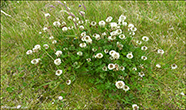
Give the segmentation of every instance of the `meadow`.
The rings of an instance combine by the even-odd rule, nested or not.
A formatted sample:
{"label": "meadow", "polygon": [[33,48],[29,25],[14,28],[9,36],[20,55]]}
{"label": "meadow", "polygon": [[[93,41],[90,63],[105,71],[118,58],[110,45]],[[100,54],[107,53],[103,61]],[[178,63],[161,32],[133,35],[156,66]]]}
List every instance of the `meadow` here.
{"label": "meadow", "polygon": [[[5,13],[1,12],[1,108],[9,108],[13,107],[35,109],[132,109],[132,104],[137,104],[139,109],[152,110],[180,110],[185,109],[185,98],[186,62],[186,41],[185,36],[186,32],[185,13],[185,1],[141,1],[137,2],[131,1],[70,1],[65,2],[61,1],[62,3],[67,5],[72,11],[77,12],[83,10],[87,19],[96,21],[105,20],[108,16],[112,16],[114,19],[119,17],[121,14],[125,15],[128,23],[134,24],[137,30],[134,36],[137,39],[141,40],[142,36],[147,36],[150,40],[145,44],[148,48],[148,60],[150,63],[151,72],[147,73],[145,80],[136,80],[141,91],[135,91],[132,87],[128,92],[130,93],[133,103],[128,99],[123,96],[124,101],[129,100],[129,103],[123,103],[108,97],[97,89],[94,84],[90,83],[89,78],[85,75],[80,75],[74,79],[70,85],[62,85],[58,78],[52,76],[50,71],[45,71],[33,66],[31,63],[31,58],[25,53],[37,44],[43,44],[43,37],[47,37],[43,33],[43,27],[48,25],[49,21],[55,21],[62,18],[65,12],[60,10],[66,10],[66,8],[57,1],[1,1],[1,8]],[[161,49],[165,52],[162,54],[158,54],[158,49]],[[55,34],[54,37],[61,34],[54,30]],[[47,13],[51,14],[49,18],[45,17]],[[63,96],[63,100],[59,100],[59,96]],[[72,69],[69,65],[68,70]],[[172,65],[177,66],[175,69]]]}

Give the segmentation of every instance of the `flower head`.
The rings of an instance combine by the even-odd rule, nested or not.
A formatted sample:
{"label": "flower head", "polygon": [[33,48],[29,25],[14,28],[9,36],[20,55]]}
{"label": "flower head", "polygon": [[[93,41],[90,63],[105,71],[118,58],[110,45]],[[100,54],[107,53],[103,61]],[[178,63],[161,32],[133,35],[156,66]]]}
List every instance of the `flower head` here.
{"label": "flower head", "polygon": [[80,46],[82,48],[86,47],[86,43],[80,43],[79,47]]}
{"label": "flower head", "polygon": [[172,69],[176,69],[177,67],[177,65],[176,64],[172,64],[171,67]]}
{"label": "flower head", "polygon": [[46,50],[47,48],[48,50],[49,46],[48,44],[44,44],[43,46]]}
{"label": "flower head", "polygon": [[45,17],[50,17],[50,15],[51,14],[47,13],[46,12]]}
{"label": "flower head", "polygon": [[140,77],[142,77],[146,75],[142,72],[140,72],[138,73]]}
{"label": "flower head", "polygon": [[141,56],[142,61],[143,60],[147,60],[147,57],[145,56]]}
{"label": "flower head", "polygon": [[68,85],[72,84],[71,83],[71,80],[67,80],[66,83]]}
{"label": "flower head", "polygon": [[115,84],[115,86],[119,89],[123,89],[123,88],[125,84],[123,81],[117,81]]}
{"label": "flower head", "polygon": [[160,49],[158,49],[158,54],[164,54],[164,50]]}
{"label": "flower head", "polygon": [[38,64],[40,59],[39,57],[38,59],[34,59],[30,62],[33,64]]}
{"label": "flower head", "polygon": [[146,36],[143,36],[142,39],[144,41],[148,41],[150,39]]}
{"label": "flower head", "polygon": [[107,71],[107,66],[105,66],[101,69],[104,71]]}
{"label": "flower head", "polygon": [[63,100],[63,97],[61,96],[58,97],[59,100]]}
{"label": "flower head", "polygon": [[61,59],[59,58],[55,60],[54,59],[54,64],[59,65],[61,64]]}
{"label": "flower head", "polygon": [[103,57],[103,54],[101,53],[97,53],[95,57],[95,58],[99,58],[99,59]]}
{"label": "flower head", "polygon": [[32,54],[32,50],[28,50],[26,53],[27,55]]}
{"label": "flower head", "polygon": [[56,53],[55,53],[57,56],[58,58],[61,54],[62,56],[62,51],[56,51]]}
{"label": "flower head", "polygon": [[109,52],[108,49],[106,49],[103,51],[107,54]]}
{"label": "flower head", "polygon": [[132,59],[133,57],[133,56],[132,52],[129,53],[125,56],[129,59]]}
{"label": "flower head", "polygon": [[57,70],[55,74],[58,76],[60,76],[61,75],[63,71],[61,70]]}
{"label": "flower head", "polygon": [[110,16],[108,18],[107,16],[106,22],[111,22],[113,18]]}
{"label": "flower head", "polygon": [[52,43],[52,44],[56,44],[57,42],[57,40],[53,40]]}
{"label": "flower head", "polygon": [[97,23],[94,21],[92,21],[91,24],[92,26],[96,26]]}
{"label": "flower head", "polygon": [[119,37],[119,38],[123,40],[124,39],[126,38],[124,34],[120,34]]}
{"label": "flower head", "polygon": [[125,69],[125,67],[121,66],[118,68],[122,71],[126,70]]}
{"label": "flower head", "polygon": [[54,26],[59,27],[61,25],[59,21],[57,21],[53,22],[53,24]]}
{"label": "flower head", "polygon": [[137,104],[133,104],[132,106],[133,110],[138,110],[139,108],[139,106]]}
{"label": "flower head", "polygon": [[65,32],[69,29],[67,27],[63,27],[62,30],[64,32]]}
{"label": "flower head", "polygon": [[82,56],[83,54],[80,50],[79,52],[78,50],[77,55]]}
{"label": "flower head", "polygon": [[105,20],[104,22],[103,20],[99,22],[99,26],[104,27],[106,23],[105,24]]}
{"label": "flower head", "polygon": [[149,49],[145,46],[142,46],[141,49],[142,50],[146,50]]}
{"label": "flower head", "polygon": [[124,85],[123,89],[124,91],[128,91],[130,89],[129,86],[125,85]]}
{"label": "flower head", "polygon": [[108,63],[108,68],[109,70],[113,70],[115,67],[115,65],[111,63],[109,65]]}
{"label": "flower head", "polygon": [[156,64],[157,69],[158,68],[161,68],[161,65],[160,64]]}
{"label": "flower head", "polygon": [[110,23],[111,29],[117,29],[117,23],[116,22],[112,22]]}
{"label": "flower head", "polygon": [[91,58],[88,58],[86,59],[88,63],[89,62],[91,61]]}

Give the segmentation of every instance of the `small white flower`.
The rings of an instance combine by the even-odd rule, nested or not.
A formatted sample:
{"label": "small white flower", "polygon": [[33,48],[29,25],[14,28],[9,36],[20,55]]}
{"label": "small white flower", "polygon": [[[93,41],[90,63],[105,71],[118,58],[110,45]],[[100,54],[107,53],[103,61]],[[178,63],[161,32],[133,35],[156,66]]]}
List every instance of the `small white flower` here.
{"label": "small white flower", "polygon": [[121,66],[118,68],[122,71],[126,70],[125,69],[125,67]]}
{"label": "small white flower", "polygon": [[102,36],[106,36],[107,35],[105,31],[103,34],[102,32]]}
{"label": "small white flower", "polygon": [[138,30],[137,29],[136,27],[132,27],[131,30],[132,31],[134,32]]}
{"label": "small white flower", "polygon": [[66,25],[66,22],[64,20],[61,24],[62,26]]}
{"label": "small white flower", "polygon": [[61,54],[62,56],[62,51],[56,51],[56,53],[55,53],[57,56],[58,58]]}
{"label": "small white flower", "polygon": [[133,56],[132,52],[129,53],[125,56],[129,59],[132,59],[133,57]]}
{"label": "small white flower", "polygon": [[89,58],[85,60],[87,60],[87,62],[89,62],[91,61],[91,58]]}
{"label": "small white flower", "polygon": [[63,97],[61,96],[58,97],[59,100],[63,100]]}
{"label": "small white flower", "polygon": [[145,56],[141,56],[142,61],[143,60],[147,60],[147,57]]}
{"label": "small white flower", "polygon": [[142,46],[141,49],[142,50],[146,50],[149,49],[145,46]]}
{"label": "small white flower", "polygon": [[78,27],[82,30],[85,28],[83,27],[85,26],[81,25]]}
{"label": "small white flower", "polygon": [[96,26],[94,25],[98,24],[94,21],[92,21],[91,24],[92,26]]}
{"label": "small white flower", "polygon": [[158,49],[158,54],[164,54],[164,50],[160,49]]}
{"label": "small white flower", "polygon": [[132,106],[133,110],[138,110],[139,108],[139,106],[137,104],[133,104]]}
{"label": "small white flower", "polygon": [[122,22],[123,27],[124,26],[127,26],[127,22]]}
{"label": "small white flower", "polygon": [[77,23],[82,24],[85,22],[82,20],[81,20]]}
{"label": "small white flower", "polygon": [[80,46],[82,48],[86,47],[86,43],[80,43],[79,47]]}
{"label": "small white flower", "polygon": [[61,25],[59,21],[57,21],[53,22],[53,24],[54,26],[59,27]]}
{"label": "small white flower", "polygon": [[43,30],[45,33],[48,28],[46,27],[45,27],[44,26]]}
{"label": "small white flower", "polygon": [[128,27],[129,28],[131,28],[135,26],[133,24],[129,24]]}
{"label": "small white flower", "polygon": [[160,64],[156,64],[157,69],[158,68],[161,68],[161,65]]}
{"label": "small white flower", "polygon": [[57,42],[58,41],[54,40],[53,39],[52,44],[56,44]]}
{"label": "small white flower", "polygon": [[137,68],[135,67],[133,67],[132,70],[137,71]]}
{"label": "small white flower", "polygon": [[122,33],[122,30],[121,29],[117,29],[116,31],[118,35]]}
{"label": "small white flower", "polygon": [[32,54],[32,50],[28,50],[26,53],[27,55]]}
{"label": "small white flower", "polygon": [[69,29],[67,27],[63,27],[62,30],[64,32],[65,32]]}
{"label": "small white flower", "polygon": [[138,74],[141,78],[142,77],[146,75],[142,72],[138,72]]}
{"label": "small white flower", "polygon": [[61,59],[59,58],[55,60],[54,59],[54,64],[59,65],[61,64]]}
{"label": "small white flower", "polygon": [[83,40],[87,42],[88,43],[92,43],[92,38],[91,40],[90,36],[84,36]]}
{"label": "small white flower", "polygon": [[82,56],[83,54],[80,50],[79,52],[78,50],[77,55]]}
{"label": "small white flower", "polygon": [[77,17],[75,18],[73,18],[73,20],[74,22],[79,21],[79,18]]}
{"label": "small white flower", "polygon": [[46,12],[45,17],[50,17],[51,16],[48,12],[47,14]]}
{"label": "small white flower", "polygon": [[68,16],[67,18],[68,20],[72,20],[72,16]]}
{"label": "small white flower", "polygon": [[34,59],[30,62],[33,64],[38,64],[39,63],[39,59]]}
{"label": "small white flower", "polygon": [[39,32],[39,34],[42,34],[42,32]]}
{"label": "small white flower", "polygon": [[103,57],[103,54],[101,53],[97,53],[95,57],[95,58],[99,58],[99,59]]}
{"label": "small white flower", "polygon": [[176,69],[177,67],[177,65],[176,64],[172,64],[171,67],[172,69]]}
{"label": "small white flower", "polygon": [[38,52],[38,49],[34,48],[33,49],[34,54],[36,52]]}
{"label": "small white flower", "polygon": [[103,51],[107,54],[109,52],[108,49],[106,49]]}
{"label": "small white flower", "polygon": [[37,45],[34,46],[35,49],[40,50],[41,50],[41,46],[37,44]]}
{"label": "small white flower", "polygon": [[125,85],[124,85],[123,89],[125,92],[129,90],[130,89],[129,86]]}
{"label": "small white flower", "polygon": [[184,96],[185,95],[184,92],[179,93]]}
{"label": "small white flower", "polygon": [[112,22],[110,23],[111,29],[117,29],[117,23],[116,22]]}
{"label": "small white flower", "polygon": [[93,49],[92,47],[92,51],[95,52],[98,50],[94,48]]}
{"label": "small white flower", "polygon": [[84,36],[82,37],[86,36],[86,32],[85,31],[81,33],[81,36]]}
{"label": "small white flower", "polygon": [[61,75],[63,71],[61,70],[57,70],[55,74],[58,76],[60,76]]}
{"label": "small white flower", "polygon": [[112,57],[115,59],[119,59],[120,55],[118,52],[116,52],[112,54]]}
{"label": "small white flower", "polygon": [[148,41],[150,39],[146,36],[143,36],[142,39],[144,41]]}
{"label": "small white flower", "polygon": [[126,16],[122,15],[118,18],[122,21],[124,21],[126,18]]}
{"label": "small white flower", "polygon": [[111,22],[113,18],[110,16],[108,18],[107,16],[106,22]]}
{"label": "small white flower", "polygon": [[46,50],[47,48],[48,50],[49,46],[48,44],[44,44],[43,46]]}
{"label": "small white flower", "polygon": [[142,44],[142,41],[137,40],[136,43],[140,45]]}
{"label": "small white flower", "polygon": [[105,20],[104,22],[103,20],[99,22],[99,26],[104,27],[106,23],[105,24]]}
{"label": "small white flower", "polygon": [[124,34],[120,34],[119,37],[121,39],[126,39]]}
{"label": "small white flower", "polygon": [[109,53],[111,56],[115,53],[117,52],[115,50],[111,50]]}
{"label": "small white flower", "polygon": [[102,69],[103,71],[107,71],[107,67],[105,65]]}
{"label": "small white flower", "polygon": [[67,80],[66,83],[68,85],[72,84],[71,83],[71,80]]}
{"label": "small white flower", "polygon": [[49,39],[54,39],[54,37],[52,36],[50,36]]}
{"label": "small white flower", "polygon": [[117,81],[115,85],[118,89],[123,89],[123,88],[125,84],[123,81]]}
{"label": "small white flower", "polygon": [[19,105],[15,108],[20,109],[21,107],[21,105]]}
{"label": "small white flower", "polygon": [[115,67],[115,65],[111,63],[108,65],[108,69],[111,70],[113,70]]}

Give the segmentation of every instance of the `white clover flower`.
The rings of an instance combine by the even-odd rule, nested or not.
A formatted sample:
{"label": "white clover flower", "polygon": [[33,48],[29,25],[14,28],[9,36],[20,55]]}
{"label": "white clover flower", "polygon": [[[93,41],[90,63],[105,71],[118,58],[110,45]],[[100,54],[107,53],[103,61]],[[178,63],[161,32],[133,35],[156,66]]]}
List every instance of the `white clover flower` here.
{"label": "white clover flower", "polygon": [[85,28],[83,27],[85,26],[81,25],[78,27],[82,30]]}
{"label": "white clover flower", "polygon": [[148,41],[150,39],[146,36],[143,36],[142,39],[144,41]]}
{"label": "white clover flower", "polygon": [[56,53],[55,53],[57,56],[58,58],[61,54],[62,56],[62,51],[58,50],[60,51],[56,51]]}
{"label": "white clover flower", "polygon": [[60,24],[64,26],[65,24],[66,26],[66,22],[64,21]]}
{"label": "white clover flower", "polygon": [[87,19],[85,21],[86,24],[91,22]]}
{"label": "white clover flower", "polygon": [[136,27],[132,27],[131,30],[132,31],[134,32],[138,30],[137,29]]}
{"label": "white clover flower", "polygon": [[85,15],[85,12],[84,11],[80,11],[79,15],[80,14],[81,16],[81,14]]}
{"label": "white clover flower", "polygon": [[21,107],[21,105],[19,105],[15,108],[20,109]]}
{"label": "white clover flower", "polygon": [[91,24],[92,26],[96,26],[97,23],[94,21],[92,21]]}
{"label": "white clover flower", "polygon": [[122,15],[118,18],[122,21],[124,21],[126,18],[126,16]]}
{"label": "white clover flower", "polygon": [[184,96],[185,95],[184,92],[179,93]]}
{"label": "white clover flower", "polygon": [[120,55],[118,52],[116,52],[112,54],[112,57],[115,59],[119,59]]}
{"label": "white clover flower", "polygon": [[61,25],[59,21],[57,21],[53,22],[53,24],[54,26],[59,27]]}
{"label": "white clover flower", "polygon": [[137,71],[137,68],[135,67],[133,67],[132,70]]}
{"label": "white clover flower", "polygon": [[129,59],[132,59],[133,57],[133,56],[132,52],[129,53],[125,56]]}
{"label": "white clover flower", "polygon": [[81,36],[84,36],[82,37],[86,36],[86,32],[85,31],[81,33]]}
{"label": "white clover flower", "polygon": [[103,71],[107,71],[107,67],[105,65],[102,69]]}
{"label": "white clover flower", "polygon": [[43,30],[45,33],[48,28],[46,27],[45,27],[44,26]]}
{"label": "white clover flower", "polygon": [[111,56],[115,53],[117,52],[115,50],[111,50],[109,53]]}
{"label": "white clover flower", "polygon": [[91,61],[91,58],[88,58],[86,59],[88,63],[89,62]]}
{"label": "white clover flower", "polygon": [[138,74],[141,78],[142,77],[146,75],[142,72],[138,72]]}
{"label": "white clover flower", "polygon": [[79,21],[79,18],[77,17],[75,18],[73,18],[73,20],[74,22]]}
{"label": "white clover flower", "polygon": [[123,27],[124,26],[127,26],[127,22],[122,22]]}
{"label": "white clover flower", "polygon": [[67,18],[68,20],[72,20],[72,16],[68,16]]}
{"label": "white clover flower", "polygon": [[65,32],[69,29],[67,27],[63,27],[62,30],[64,32]]}
{"label": "white clover flower", "polygon": [[111,32],[110,33],[111,36],[116,36],[118,34],[117,31],[113,31]]}
{"label": "white clover flower", "polygon": [[111,63],[109,65],[108,63],[108,68],[109,70],[113,70],[115,67],[115,65]]}
{"label": "white clover flower", "polygon": [[44,44],[43,46],[46,50],[47,48],[48,50],[49,46],[48,44]]}
{"label": "white clover flower", "polygon": [[121,29],[117,29],[116,31],[118,35],[122,33],[122,30]]}
{"label": "white clover flower", "polygon": [[36,52],[38,52],[38,49],[34,48],[33,49],[34,54]]}
{"label": "white clover flower", "polygon": [[125,85],[124,85],[123,89],[125,92],[129,90],[130,89],[129,86]]}
{"label": "white clover flower", "polygon": [[123,39],[127,39],[126,38],[124,34],[120,34],[119,37],[119,38],[123,40]]}
{"label": "white clover flower", "polygon": [[52,44],[56,44],[57,42],[58,41],[54,40],[53,39]]}
{"label": "white clover flower", "polygon": [[97,53],[95,57],[95,58],[99,58],[99,59],[103,57],[103,54],[101,53]]}
{"label": "white clover flower", "polygon": [[110,23],[111,29],[117,29],[117,23],[116,22],[112,22]]}
{"label": "white clover flower", "polygon": [[157,53],[158,51],[158,54],[164,54],[164,50],[160,49],[158,49]]}
{"label": "white clover flower", "polygon": [[137,40],[136,43],[140,45],[142,44],[142,41]]}
{"label": "white clover flower", "polygon": [[52,36],[50,36],[49,39],[54,39],[54,37]]}
{"label": "white clover flower", "polygon": [[99,34],[96,34],[92,37],[95,37],[96,40],[100,40],[100,38],[101,38]]}
{"label": "white clover flower", "polygon": [[133,110],[138,110],[139,108],[139,106],[137,104],[133,104],[132,106]]}
{"label": "white clover flower", "polygon": [[103,34],[102,32],[102,36],[106,36],[107,35],[105,31]]}
{"label": "white clover flower", "polygon": [[57,70],[55,74],[58,76],[60,76],[61,75],[63,71],[61,70]]}
{"label": "white clover flower", "polygon": [[39,32],[39,34],[42,34],[42,32]]}
{"label": "white clover flower", "polygon": [[142,50],[146,50],[149,49],[145,46],[142,46],[141,49]]}
{"label": "white clover flower", "polygon": [[48,12],[47,14],[46,12],[45,17],[50,17],[51,16]]}
{"label": "white clover flower", "polygon": [[92,47],[92,51],[95,52],[98,50],[94,48],[93,49]]}
{"label": "white clover flower", "polygon": [[103,20],[99,22],[99,26],[104,27],[106,23],[105,24],[105,20],[104,22]]}
{"label": "white clover flower", "polygon": [[68,48],[66,47],[64,48],[62,49],[64,50],[68,50]]}
{"label": "white clover flower", "polygon": [[34,59],[30,62],[33,64],[38,64],[40,59]]}
{"label": "white clover flower", "polygon": [[85,22],[82,20],[81,20],[77,23],[82,24]]}
{"label": "white clover flower", "polygon": [[83,54],[80,50],[79,52],[78,50],[77,55],[82,56]]}
{"label": "white clover flower", "polygon": [[128,27],[129,28],[133,28],[135,26],[133,24],[129,24]]}
{"label": "white clover flower", "polygon": [[79,47],[80,46],[82,48],[86,47],[86,43],[80,43]]}
{"label": "white clover flower", "polygon": [[27,55],[32,54],[32,50],[28,50],[26,53]]}
{"label": "white clover flower", "polygon": [[177,65],[176,64],[172,64],[171,67],[172,69],[176,69],[177,67]]}
{"label": "white clover flower", "polygon": [[121,66],[118,68],[122,71],[126,70],[125,69],[125,67]]}
{"label": "white clover flower", "polygon": [[63,97],[61,96],[58,97],[59,100],[63,100]]}
{"label": "white clover flower", "polygon": [[157,69],[158,68],[161,68],[161,65],[160,64],[156,64]]}
{"label": "white clover flower", "polygon": [[145,56],[141,56],[142,61],[143,60],[147,60],[147,57]]}
{"label": "white clover flower", "polygon": [[118,89],[123,89],[123,88],[125,84],[123,81],[117,81],[115,85]]}
{"label": "white clover flower", "polygon": [[61,59],[59,58],[55,60],[54,59],[54,64],[59,65],[61,64]]}
{"label": "white clover flower", "polygon": [[67,80],[66,83],[68,85],[72,84],[71,83],[71,80]]}
{"label": "white clover flower", "polygon": [[38,44],[34,46],[35,49],[40,50],[41,50],[41,46]]}
{"label": "white clover flower", "polygon": [[108,49],[106,49],[103,51],[107,54],[109,52]]}
{"label": "white clover flower", "polygon": [[88,43],[92,43],[92,38],[91,40],[90,36],[84,36],[84,39],[82,39]]}
{"label": "white clover flower", "polygon": [[107,16],[106,22],[111,22],[113,18],[110,16],[108,18]]}

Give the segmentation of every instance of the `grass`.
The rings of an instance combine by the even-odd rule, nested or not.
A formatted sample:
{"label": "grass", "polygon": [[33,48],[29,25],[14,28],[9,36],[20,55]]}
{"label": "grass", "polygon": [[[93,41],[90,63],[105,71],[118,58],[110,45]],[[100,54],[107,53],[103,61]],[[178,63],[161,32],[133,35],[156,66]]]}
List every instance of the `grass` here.
{"label": "grass", "polygon": [[[116,101],[109,99],[105,99],[103,95],[93,88],[91,89],[92,86],[88,81],[87,77],[83,76],[77,78],[71,86],[60,85],[55,78],[50,78],[48,77],[37,69],[32,69],[29,65],[30,61],[25,54],[27,50],[31,48],[36,44],[40,44],[42,40],[41,36],[38,34],[46,23],[45,21],[44,12],[48,12],[51,14],[51,19],[56,19],[55,16],[61,16],[59,12],[60,8],[52,9],[50,12],[48,7],[44,5],[53,5],[57,7],[64,8],[60,5],[58,5],[54,2],[48,2],[44,1],[40,2],[36,1],[32,2],[20,1],[19,3],[11,1],[1,1],[2,8],[1,9],[13,17],[8,17],[1,13],[1,101],[1,106],[14,107],[18,105],[34,109],[52,109],[56,108],[73,109],[103,109],[105,108],[116,109],[124,107]],[[85,16],[91,20],[99,20],[104,19],[108,16],[117,17],[122,14],[126,15],[127,21],[133,23],[138,29],[136,36],[139,39],[145,35],[149,37],[148,47],[150,48],[149,57],[153,71],[148,80],[141,81],[143,90],[140,95],[130,91],[136,97],[136,102],[140,107],[142,109],[185,109],[185,96],[180,95],[181,91],[185,93],[186,60],[185,45],[185,29],[186,27],[184,14],[185,12],[185,2],[177,2],[171,1],[163,2],[157,1],[149,2],[151,1],[136,2],[128,1],[124,2],[118,1],[93,1],[89,2],[83,2],[87,9]],[[70,6],[72,10],[77,10],[80,3],[81,2],[78,1],[74,2],[67,2]],[[61,95],[64,96],[64,103],[58,102],[57,98]],[[162,56],[157,54],[157,50],[162,48],[165,52]],[[170,65],[174,63],[177,64],[179,68],[172,70]],[[41,85],[45,84],[50,82],[48,89],[44,89]],[[156,69],[155,64],[161,64],[161,69]],[[126,104],[125,109],[129,109],[132,107]],[[55,100],[55,104],[51,103]]]}

